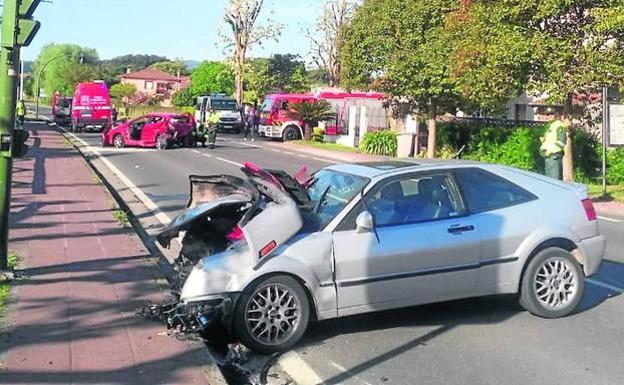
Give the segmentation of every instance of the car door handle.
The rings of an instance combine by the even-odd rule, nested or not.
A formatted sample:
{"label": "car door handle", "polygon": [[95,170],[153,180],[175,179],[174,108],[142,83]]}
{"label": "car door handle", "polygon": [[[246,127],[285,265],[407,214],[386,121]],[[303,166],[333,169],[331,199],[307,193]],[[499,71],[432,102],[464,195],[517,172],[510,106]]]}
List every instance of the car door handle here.
{"label": "car door handle", "polygon": [[448,232],[452,234],[460,234],[465,232],[474,231],[475,227],[472,225],[468,225],[464,226],[460,225],[455,225],[448,228]]}

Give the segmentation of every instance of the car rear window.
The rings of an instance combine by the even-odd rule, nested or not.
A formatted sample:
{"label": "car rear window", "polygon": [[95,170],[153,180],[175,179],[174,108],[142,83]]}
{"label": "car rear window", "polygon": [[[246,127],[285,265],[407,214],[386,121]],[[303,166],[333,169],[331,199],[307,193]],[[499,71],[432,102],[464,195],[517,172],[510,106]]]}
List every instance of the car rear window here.
{"label": "car rear window", "polygon": [[454,171],[456,177],[464,195],[466,202],[471,213],[478,213],[502,208],[524,203],[537,199],[534,195],[504,178],[498,176],[479,168],[462,168]]}

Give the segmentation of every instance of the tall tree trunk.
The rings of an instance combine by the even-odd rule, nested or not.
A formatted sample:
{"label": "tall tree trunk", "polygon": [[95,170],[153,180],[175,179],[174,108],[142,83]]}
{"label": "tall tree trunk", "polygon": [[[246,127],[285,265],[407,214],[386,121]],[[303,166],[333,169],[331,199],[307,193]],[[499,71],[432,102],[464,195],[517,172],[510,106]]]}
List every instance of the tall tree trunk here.
{"label": "tall tree trunk", "polygon": [[[571,125],[566,129],[566,142],[564,150],[563,165],[563,180],[569,182],[574,181],[573,142],[573,131]],[[572,120],[572,95],[570,94],[566,99],[564,106],[564,120],[569,124]]]}
{"label": "tall tree trunk", "polygon": [[435,98],[430,98],[428,108],[428,135],[427,154],[427,158],[431,159],[435,158],[436,152],[437,137],[436,110],[437,104]]}
{"label": "tall tree trunk", "polygon": [[236,58],[235,63],[236,67],[235,74],[235,96],[238,106],[241,107],[244,99],[243,78],[244,74],[245,48],[240,46],[236,50]]}
{"label": "tall tree trunk", "polygon": [[304,122],[304,139],[307,141],[311,140],[313,132],[312,123],[308,122]]}

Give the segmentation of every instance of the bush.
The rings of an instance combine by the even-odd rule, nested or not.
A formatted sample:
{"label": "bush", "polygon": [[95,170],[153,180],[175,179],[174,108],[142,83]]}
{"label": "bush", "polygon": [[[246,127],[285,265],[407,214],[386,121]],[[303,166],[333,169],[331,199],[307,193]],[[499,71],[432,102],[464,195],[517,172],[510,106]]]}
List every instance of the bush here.
{"label": "bush", "polygon": [[379,130],[381,131],[367,132],[362,139],[361,148],[368,154],[388,156],[396,156],[397,150],[397,137],[396,132],[388,130]]}
{"label": "bush", "polygon": [[195,106],[196,100],[189,88],[176,92],[174,95],[173,93],[172,102],[173,105],[179,107],[184,107]]}
{"label": "bush", "polygon": [[601,161],[602,152],[601,143],[592,135],[583,131],[578,131],[574,133],[573,144],[573,152],[575,171],[575,181],[587,183],[600,177],[601,173],[602,159]]}
{"label": "bush", "polygon": [[624,184],[624,146],[616,149],[609,149],[607,153],[607,182],[610,184]]}
{"label": "bush", "polygon": [[325,133],[324,130],[318,127],[314,127],[316,128],[313,128],[312,139],[313,141],[318,142],[323,142]]}

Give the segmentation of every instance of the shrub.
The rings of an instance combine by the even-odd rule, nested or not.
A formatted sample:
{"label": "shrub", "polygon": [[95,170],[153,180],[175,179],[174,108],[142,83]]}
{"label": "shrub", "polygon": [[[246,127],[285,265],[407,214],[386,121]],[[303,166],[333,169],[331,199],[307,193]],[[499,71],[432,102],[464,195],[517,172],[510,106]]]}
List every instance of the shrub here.
{"label": "shrub", "polygon": [[325,134],[324,130],[318,127],[314,127],[316,128],[313,128],[312,139],[313,141],[318,142],[323,142],[324,140],[324,134]]}
{"label": "shrub", "polygon": [[616,149],[609,149],[607,153],[607,180],[609,184],[624,184],[624,146]]}
{"label": "shrub", "polygon": [[579,182],[583,182],[587,183],[601,176],[601,168],[602,162],[601,158],[602,154],[601,143],[592,135],[583,131],[576,131],[573,140],[573,152],[575,171],[575,180]]}
{"label": "shrub", "polygon": [[367,132],[363,137],[361,145],[362,149],[367,153],[375,155],[392,156],[396,156],[397,148],[397,137],[396,132],[388,130],[379,130],[381,131]]}

